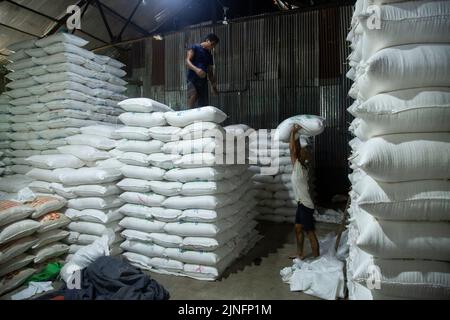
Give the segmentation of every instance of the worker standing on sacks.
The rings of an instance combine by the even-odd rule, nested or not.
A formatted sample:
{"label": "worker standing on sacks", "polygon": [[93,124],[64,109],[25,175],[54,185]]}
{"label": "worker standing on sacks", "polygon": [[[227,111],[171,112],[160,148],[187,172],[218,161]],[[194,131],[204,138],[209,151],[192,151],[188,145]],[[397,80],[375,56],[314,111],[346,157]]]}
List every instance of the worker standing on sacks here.
{"label": "worker standing on sacks", "polygon": [[308,157],[305,149],[301,147],[296,135],[302,127],[295,123],[290,135],[290,145],[291,159],[293,166],[293,170],[291,178],[295,199],[298,204],[295,220],[295,230],[297,245],[297,255],[291,256],[292,259],[297,258],[302,260],[306,257],[303,250],[304,240],[304,232],[306,232],[310,241],[313,256],[317,258],[320,254],[319,244],[315,232],[314,215],[314,205],[311,199],[308,186],[308,175],[306,165]]}
{"label": "worker standing on sacks", "polygon": [[218,94],[217,87],[217,82],[214,74],[213,67],[214,64],[211,52],[219,42],[219,38],[214,34],[208,34],[202,43],[191,45],[187,53],[186,64],[188,68],[187,79],[187,94],[188,100],[187,104],[189,109],[197,107],[209,106],[209,100],[208,79],[211,81],[213,93]]}

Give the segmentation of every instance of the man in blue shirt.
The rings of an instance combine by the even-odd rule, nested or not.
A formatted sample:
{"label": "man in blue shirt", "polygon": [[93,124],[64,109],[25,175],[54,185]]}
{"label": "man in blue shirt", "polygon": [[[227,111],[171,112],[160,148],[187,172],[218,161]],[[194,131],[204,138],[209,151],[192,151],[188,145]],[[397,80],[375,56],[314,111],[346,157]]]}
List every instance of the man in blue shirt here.
{"label": "man in blue shirt", "polygon": [[219,42],[219,38],[214,34],[209,34],[202,43],[193,45],[189,48],[187,53],[186,64],[188,68],[187,80],[188,82],[187,88],[188,104],[188,108],[207,106],[209,104],[208,99],[208,77],[211,83],[213,92],[217,95],[217,84],[213,69],[214,62],[211,51]]}

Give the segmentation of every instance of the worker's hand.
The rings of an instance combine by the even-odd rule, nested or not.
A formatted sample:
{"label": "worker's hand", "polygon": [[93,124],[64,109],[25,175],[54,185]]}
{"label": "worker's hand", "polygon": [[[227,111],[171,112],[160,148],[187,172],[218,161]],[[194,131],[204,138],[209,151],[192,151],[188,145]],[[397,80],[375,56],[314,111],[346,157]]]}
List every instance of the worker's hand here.
{"label": "worker's hand", "polygon": [[301,126],[297,125],[299,124],[294,124],[293,127],[293,132],[296,133],[301,129]]}
{"label": "worker's hand", "polygon": [[206,72],[199,68],[196,70],[196,72],[197,76],[201,78],[205,78],[206,76]]}

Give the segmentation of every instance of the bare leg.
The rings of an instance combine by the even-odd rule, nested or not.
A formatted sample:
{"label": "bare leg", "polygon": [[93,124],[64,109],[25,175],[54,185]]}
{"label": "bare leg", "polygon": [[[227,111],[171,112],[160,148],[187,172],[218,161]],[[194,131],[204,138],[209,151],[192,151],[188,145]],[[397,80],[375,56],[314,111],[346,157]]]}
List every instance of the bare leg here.
{"label": "bare leg", "polygon": [[316,235],[314,231],[308,231],[307,234],[311,245],[312,253],[314,257],[319,257],[320,255],[320,249],[318,240]]}
{"label": "bare leg", "polygon": [[187,104],[189,109],[193,108],[196,104],[198,97],[197,93],[193,94],[189,96],[188,97],[188,102]]}
{"label": "bare leg", "polygon": [[194,85],[190,82],[188,82],[187,93],[187,104],[189,109],[194,108],[197,102],[198,98],[198,94],[196,89]]}
{"label": "bare leg", "polygon": [[289,257],[292,259],[296,258],[300,258],[302,261],[304,258],[303,250],[304,242],[304,238],[303,229],[302,225],[298,224],[295,224],[295,230],[297,249],[297,255],[293,255]]}

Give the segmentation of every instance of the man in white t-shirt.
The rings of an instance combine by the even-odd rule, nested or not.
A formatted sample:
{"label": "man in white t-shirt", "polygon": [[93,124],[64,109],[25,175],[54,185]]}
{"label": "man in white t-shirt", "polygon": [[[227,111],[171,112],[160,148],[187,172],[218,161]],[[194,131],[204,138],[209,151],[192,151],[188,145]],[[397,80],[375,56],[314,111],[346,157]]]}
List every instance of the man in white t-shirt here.
{"label": "man in white t-shirt", "polygon": [[290,136],[290,149],[291,159],[293,166],[293,170],[291,178],[295,199],[298,205],[295,220],[295,230],[297,245],[297,255],[292,256],[289,258],[298,258],[302,260],[305,258],[303,249],[304,241],[304,232],[306,232],[310,242],[313,256],[317,258],[320,254],[320,250],[318,240],[315,233],[314,212],[314,206],[309,192],[308,179],[308,175],[306,166],[306,162],[309,157],[305,148],[301,148],[297,134],[301,128],[299,125],[294,125],[293,129]]}

